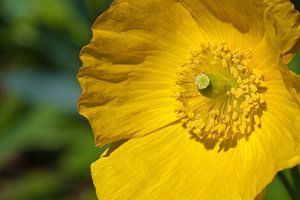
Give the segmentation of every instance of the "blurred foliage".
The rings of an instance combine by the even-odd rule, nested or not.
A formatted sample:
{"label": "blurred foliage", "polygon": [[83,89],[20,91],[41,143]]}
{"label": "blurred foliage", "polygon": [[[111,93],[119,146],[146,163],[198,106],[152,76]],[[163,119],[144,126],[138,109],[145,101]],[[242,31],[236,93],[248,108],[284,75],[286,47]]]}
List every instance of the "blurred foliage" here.
{"label": "blurred foliage", "polygon": [[46,200],[50,199],[73,200],[91,200],[96,198],[90,175],[90,164],[97,159],[103,150],[94,147],[93,138],[89,125],[77,112],[77,100],[80,94],[80,88],[76,78],[76,74],[81,64],[78,56],[82,46],[88,43],[91,36],[90,27],[95,18],[112,3],[106,0],[42,0],[0,0],[0,7],[0,124],[0,200]]}
{"label": "blurred foliage", "polygon": [[295,7],[299,12],[300,8],[300,1],[298,0],[291,0],[295,6]]}
{"label": "blurred foliage", "polygon": [[[0,200],[87,200],[92,200],[96,198],[90,175],[90,164],[97,159],[104,149],[98,149],[94,147],[91,130],[88,124],[77,112],[77,100],[80,94],[80,89],[76,79],[76,74],[81,64],[78,56],[82,46],[88,42],[91,36],[90,27],[95,18],[110,5],[111,0],[42,0],[0,0],[0,123]],[[300,199],[300,185],[299,168],[295,168],[280,172],[269,186],[266,195],[266,200],[293,200]],[[298,54],[290,64],[291,69],[300,73],[300,48]],[[296,7],[300,9],[300,1],[295,2]]]}

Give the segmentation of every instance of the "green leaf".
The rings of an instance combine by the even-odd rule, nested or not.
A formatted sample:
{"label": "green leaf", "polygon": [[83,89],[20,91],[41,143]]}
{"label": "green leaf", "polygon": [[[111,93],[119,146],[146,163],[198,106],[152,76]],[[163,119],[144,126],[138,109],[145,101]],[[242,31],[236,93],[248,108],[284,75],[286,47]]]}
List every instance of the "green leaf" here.
{"label": "green leaf", "polygon": [[265,200],[292,200],[289,193],[286,189],[285,185],[283,183],[280,179],[279,176],[276,176],[274,180],[272,182],[267,188],[266,197],[265,195]]}
{"label": "green leaf", "polygon": [[296,54],[292,60],[289,64],[289,68],[293,71],[298,74],[300,74],[300,48],[298,48],[298,50]]}

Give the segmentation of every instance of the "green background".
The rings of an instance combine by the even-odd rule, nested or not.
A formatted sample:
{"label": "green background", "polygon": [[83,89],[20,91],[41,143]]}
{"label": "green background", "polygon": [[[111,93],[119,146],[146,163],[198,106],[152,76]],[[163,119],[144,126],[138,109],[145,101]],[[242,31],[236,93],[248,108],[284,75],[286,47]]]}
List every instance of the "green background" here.
{"label": "green background", "polygon": [[[103,150],[94,147],[92,132],[86,120],[79,116],[77,112],[77,100],[80,94],[80,88],[76,78],[76,74],[81,64],[78,56],[82,46],[88,43],[91,36],[90,27],[95,18],[110,5],[112,0],[0,0],[0,200],[92,200],[96,198],[90,175],[89,165],[97,159]],[[293,200],[300,199],[300,184],[299,169],[296,167],[278,174],[273,182],[268,188],[266,199],[271,200]],[[291,63],[290,68],[300,73],[300,51]]]}

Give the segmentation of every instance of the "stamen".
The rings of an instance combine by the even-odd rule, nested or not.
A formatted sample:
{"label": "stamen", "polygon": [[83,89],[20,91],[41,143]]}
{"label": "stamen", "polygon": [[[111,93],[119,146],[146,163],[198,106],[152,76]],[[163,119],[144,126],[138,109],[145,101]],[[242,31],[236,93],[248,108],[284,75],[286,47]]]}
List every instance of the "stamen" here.
{"label": "stamen", "polygon": [[[187,63],[180,66],[178,70],[178,78],[176,83],[178,89],[175,93],[180,106],[177,110],[178,116],[181,120],[184,126],[194,134],[200,138],[206,138],[215,139],[221,141],[234,138],[248,137],[256,126],[261,126],[260,118],[265,104],[263,93],[267,88],[263,80],[263,74],[259,70],[253,69],[252,65],[250,68],[251,58],[251,49],[244,50],[238,49],[232,51],[225,43],[215,46],[207,44],[201,46],[198,51],[193,51],[190,59]],[[197,88],[193,85],[196,84]]]}

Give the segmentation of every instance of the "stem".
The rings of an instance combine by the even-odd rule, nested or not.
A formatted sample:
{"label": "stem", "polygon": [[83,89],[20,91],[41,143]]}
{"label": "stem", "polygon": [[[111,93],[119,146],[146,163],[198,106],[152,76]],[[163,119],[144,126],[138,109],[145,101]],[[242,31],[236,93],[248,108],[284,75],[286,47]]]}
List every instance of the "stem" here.
{"label": "stem", "polygon": [[290,196],[292,200],[297,200],[297,198],[292,186],[290,185],[287,179],[283,173],[281,171],[280,173],[279,171],[278,176],[285,187]]}
{"label": "stem", "polygon": [[293,167],[292,169],[290,169],[292,177],[292,180],[294,184],[294,192],[296,199],[300,199],[300,175],[299,171],[298,166]]}

